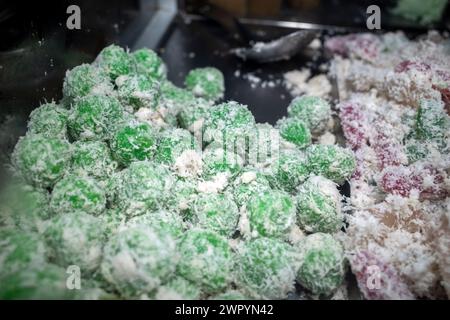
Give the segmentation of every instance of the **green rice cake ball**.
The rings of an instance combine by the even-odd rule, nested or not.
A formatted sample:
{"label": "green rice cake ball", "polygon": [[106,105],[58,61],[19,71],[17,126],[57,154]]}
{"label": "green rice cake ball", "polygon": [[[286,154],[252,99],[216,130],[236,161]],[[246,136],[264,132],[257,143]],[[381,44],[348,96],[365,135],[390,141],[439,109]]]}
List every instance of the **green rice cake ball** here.
{"label": "green rice cake ball", "polygon": [[0,277],[5,279],[12,273],[37,267],[45,263],[46,253],[46,249],[45,244],[39,235],[34,233],[19,231],[15,229],[4,228],[0,230]]}
{"label": "green rice cake ball", "polygon": [[2,191],[0,198],[0,202],[3,209],[8,211],[13,223],[18,229],[29,232],[42,232],[45,227],[45,221],[51,217],[52,213],[49,207],[49,195],[47,191],[43,189],[38,189],[27,184],[20,180],[18,181],[11,181]]}
{"label": "green rice cake ball", "polygon": [[54,103],[46,103],[31,112],[28,123],[28,133],[41,134],[46,137],[54,137],[65,138],[67,131],[67,126],[68,114],[67,110],[59,106]]}
{"label": "green rice cake ball", "polygon": [[278,129],[276,129],[271,125],[267,123],[257,123],[254,129],[254,135],[250,134],[249,147],[246,159],[249,165],[263,170],[270,168],[278,158],[282,147],[282,139]]}
{"label": "green rice cake ball", "polygon": [[194,201],[192,205],[192,222],[195,226],[206,230],[210,230],[226,237],[232,237],[236,231],[239,217],[239,210],[238,208],[232,199],[228,194],[206,193],[201,193]]}
{"label": "green rice cake ball", "polygon": [[237,279],[239,287],[251,296],[256,298],[271,299],[283,299],[287,298],[287,294],[294,289],[294,284],[296,272],[295,261],[293,251],[289,244],[270,238],[259,238],[250,241],[244,242],[240,250],[236,265]]}
{"label": "green rice cake ball", "polygon": [[73,144],[72,164],[71,169],[72,172],[80,174],[85,174],[101,180],[106,180],[115,172],[118,166],[117,162],[113,160],[109,147],[106,143],[99,141],[79,141]]}
{"label": "green rice cake ball", "polygon": [[208,116],[208,111],[211,107],[210,103],[203,99],[199,98],[187,103],[180,109],[177,117],[179,123],[181,127],[188,130],[192,133],[202,134],[203,124],[205,120]]}
{"label": "green rice cake ball", "polygon": [[278,126],[280,131],[280,135],[286,140],[295,144],[298,148],[303,149],[311,144],[311,135],[310,131],[308,127],[303,120],[295,118],[284,118],[278,122]]}
{"label": "green rice cake ball", "polygon": [[119,208],[129,217],[139,215],[149,211],[153,211],[160,208],[170,199],[173,185],[174,179],[169,170],[163,166],[147,161],[132,162],[129,167],[122,172],[121,176],[122,182],[117,188],[116,200]]}
{"label": "green rice cake ball", "polygon": [[254,195],[249,201],[246,206],[248,216],[250,231],[250,236],[255,237],[261,236],[264,237],[282,237],[289,233],[289,232],[296,222],[296,211],[295,204],[291,196],[283,191],[275,190],[270,190]]}
{"label": "green rice cake ball", "polygon": [[445,111],[443,102],[435,100],[422,100],[418,109],[416,119],[416,136],[421,139],[427,140],[442,141],[444,140],[445,136],[450,130],[450,118]]}
{"label": "green rice cake ball", "polygon": [[310,173],[306,157],[300,151],[293,149],[281,150],[277,159],[271,165],[271,171],[268,171],[267,176],[273,188],[285,191],[291,193],[295,192],[299,185],[307,179]]}
{"label": "green rice cake ball", "polygon": [[231,274],[233,263],[233,258],[231,249],[226,239],[214,232],[197,229],[191,229],[186,232],[179,245],[180,259],[177,269],[178,273],[184,278],[201,286],[202,291],[207,294],[211,294],[225,289],[231,281]]}
{"label": "green rice cake ball", "polygon": [[153,158],[156,149],[157,141],[157,136],[155,131],[148,123],[131,120],[120,125],[112,135],[110,143],[111,150],[115,159],[125,166],[127,166],[134,161],[148,160]]}
{"label": "green rice cake ball", "polygon": [[106,209],[104,213],[98,217],[101,221],[103,228],[105,239],[108,239],[115,234],[126,228],[127,215],[118,207],[113,207],[115,208],[110,208]]}
{"label": "green rice cake ball", "polygon": [[131,53],[131,56],[136,66],[136,72],[157,80],[161,80],[165,78],[167,73],[167,69],[162,59],[158,55],[157,53],[150,49],[146,48],[142,48]]}
{"label": "green rice cake ball", "polygon": [[65,140],[57,138],[49,138],[39,134],[30,134],[24,137],[21,137],[15,147],[12,157],[14,166],[26,181],[35,186],[45,188],[50,188],[63,176],[66,170],[70,165],[70,161],[72,149],[70,144]]}
{"label": "green rice cake ball", "polygon": [[323,233],[316,233],[308,236],[299,243],[299,248],[301,259],[301,266],[297,273],[297,281],[305,288],[311,291],[313,294],[329,296],[341,285],[344,279],[345,272],[344,263],[344,251],[340,243],[334,239],[331,235]]}
{"label": "green rice cake ball", "polygon": [[192,203],[196,197],[197,193],[197,181],[193,179],[176,179],[172,189],[171,196],[166,203],[166,207],[170,210],[177,212],[185,214],[190,210]]}
{"label": "green rice cake ball", "polygon": [[224,82],[224,77],[221,71],[213,67],[208,67],[204,68],[197,68],[190,71],[187,75],[185,79],[185,84],[186,88],[190,90],[197,96],[202,97],[208,100],[216,101],[223,98],[225,89]]}
{"label": "green rice cake ball", "polygon": [[60,214],[65,213],[82,212],[94,215],[99,215],[103,213],[106,207],[106,196],[104,191],[94,179],[87,176],[79,175],[67,175],[55,185],[51,195],[50,207],[54,213]]}
{"label": "green rice cake ball", "polygon": [[160,91],[160,104],[169,110],[175,115],[179,113],[186,105],[195,103],[197,99],[195,97],[191,92],[185,89],[176,86],[171,82],[167,80],[162,81]]}
{"label": "green rice cake ball", "polygon": [[122,104],[130,106],[135,110],[145,107],[146,108],[154,108],[158,105],[160,85],[158,81],[141,74],[137,74],[135,75],[121,76],[116,81],[118,88],[118,97]]}
{"label": "green rice cake ball", "polygon": [[94,62],[94,64],[100,68],[109,75],[110,79],[113,81],[120,76],[129,74],[131,72],[135,70],[134,62],[133,60],[124,49],[116,45],[112,44],[101,51]]}
{"label": "green rice cake ball", "polygon": [[181,215],[176,212],[167,210],[156,210],[158,211],[149,212],[129,219],[127,223],[127,227],[140,226],[147,225],[161,232],[167,233],[171,235],[174,240],[179,239],[183,234],[186,227]]}
{"label": "green rice cake ball", "polygon": [[177,276],[169,280],[165,285],[159,287],[154,299],[161,300],[199,300],[201,295],[200,288],[195,284],[181,277]]}
{"label": "green rice cake ball", "polygon": [[65,101],[70,105],[76,100],[90,94],[109,94],[113,92],[113,86],[109,79],[108,74],[99,68],[88,64],[82,64],[66,72],[66,73],[63,85],[63,93]]}
{"label": "green rice cake ball", "polygon": [[312,145],[306,149],[307,164],[310,171],[315,174],[323,176],[339,184],[343,183],[346,179],[350,178],[354,171],[356,166],[356,161],[353,152],[336,145],[321,145]]}
{"label": "green rice cake ball", "polygon": [[176,161],[179,156],[185,151],[190,150],[200,150],[200,146],[198,146],[197,142],[193,135],[188,131],[184,129],[178,128],[173,129],[168,129],[161,133],[155,155],[155,161],[165,164],[173,165]]}
{"label": "green rice cake ball", "polygon": [[103,95],[95,94],[82,97],[76,101],[69,117],[68,124],[69,132],[74,140],[108,140],[111,129],[124,118],[124,111],[118,100],[114,97]]}
{"label": "green rice cake ball", "polygon": [[222,143],[222,144],[227,146],[226,139],[235,139],[238,135],[240,130],[244,134],[255,127],[255,120],[252,114],[246,106],[233,101],[228,102],[213,106],[208,110],[208,114],[203,125],[203,140],[206,142],[210,142],[214,141]]}
{"label": "green rice cake ball", "polygon": [[292,100],[288,107],[288,113],[289,117],[297,118],[304,121],[309,127],[312,133],[315,134],[322,132],[326,129],[327,125],[331,118],[331,108],[328,102],[323,99],[319,97],[309,96],[303,95]]}
{"label": "green rice cake ball", "polygon": [[80,271],[87,274],[96,270],[99,266],[101,262],[103,243],[105,239],[102,220],[99,218],[83,212],[70,212],[65,214],[61,214],[56,216],[50,220],[45,232],[45,237],[49,250],[50,256],[55,263],[63,267],[71,265],[76,265],[80,267]]}
{"label": "green rice cake ball", "polygon": [[249,169],[245,169],[233,182],[230,188],[233,194],[234,200],[239,207],[246,205],[250,199],[255,195],[266,191],[270,191],[271,189],[269,182],[263,174],[255,170]]}
{"label": "green rice cake ball", "polygon": [[0,299],[5,300],[34,300],[73,299],[76,290],[68,290],[67,285],[69,275],[67,274],[65,269],[59,267],[51,264],[46,264],[42,263],[38,268],[26,269],[20,269],[6,277],[0,278]]}
{"label": "green rice cake ball", "polygon": [[243,166],[244,166],[244,162],[240,156],[236,154],[231,152],[227,152],[220,148],[208,148],[202,153],[203,165],[203,177],[207,178],[211,178],[219,174],[225,174],[229,176],[233,176],[239,173]]}
{"label": "green rice cake ball", "polygon": [[128,228],[112,236],[105,245],[103,253],[103,260],[101,266],[101,272],[105,279],[115,287],[122,297],[127,298],[138,298],[142,296],[149,295],[170,277],[175,270],[177,262],[176,243],[168,234],[159,232],[148,226]]}
{"label": "green rice cake ball", "polygon": [[249,300],[249,298],[245,295],[239,291],[235,290],[229,290],[214,296],[209,299],[212,300]]}
{"label": "green rice cake ball", "polygon": [[298,213],[297,215],[299,224],[306,232],[315,232],[334,233],[342,228],[344,215],[341,211],[341,197],[335,183],[328,179],[318,176],[312,176],[300,187],[296,197]]}

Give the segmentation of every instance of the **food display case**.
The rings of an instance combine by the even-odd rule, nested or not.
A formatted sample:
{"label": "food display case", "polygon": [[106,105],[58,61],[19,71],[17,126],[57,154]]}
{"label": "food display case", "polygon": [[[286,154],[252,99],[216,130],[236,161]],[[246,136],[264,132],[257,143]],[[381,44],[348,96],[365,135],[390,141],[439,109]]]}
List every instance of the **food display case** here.
{"label": "food display case", "polygon": [[268,299],[308,300],[313,299],[446,299],[450,298],[450,8],[444,0],[341,1],[337,0],[179,0],[81,1],[0,2],[0,186],[0,299],[208,299],[231,300]]}

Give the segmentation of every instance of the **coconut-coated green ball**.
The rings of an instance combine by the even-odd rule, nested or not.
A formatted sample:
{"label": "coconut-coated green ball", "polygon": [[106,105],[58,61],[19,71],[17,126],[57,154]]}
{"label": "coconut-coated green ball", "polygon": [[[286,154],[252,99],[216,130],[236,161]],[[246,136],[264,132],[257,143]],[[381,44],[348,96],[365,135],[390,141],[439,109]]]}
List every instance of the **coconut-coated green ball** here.
{"label": "coconut-coated green ball", "polygon": [[29,134],[24,137],[21,137],[15,147],[12,157],[14,166],[20,173],[25,180],[31,184],[38,187],[47,188],[51,187],[64,175],[66,170],[70,165],[70,161],[72,149],[70,144],[66,140],[57,138],[49,138],[39,134]]}
{"label": "coconut-coated green ball", "polygon": [[294,225],[296,221],[296,211],[295,204],[291,196],[283,191],[277,190],[272,190],[259,193],[250,198],[246,206],[248,216],[250,231],[250,236],[255,237],[277,237],[281,238],[287,234]]}
{"label": "coconut-coated green ball", "polygon": [[302,183],[308,178],[310,171],[304,154],[298,150],[294,149],[287,149],[285,150],[281,150],[277,159],[271,165],[271,171],[268,171],[267,175],[272,187],[278,189],[293,193],[298,187]]}
{"label": "coconut-coated green ball", "polygon": [[67,110],[59,106],[54,103],[46,103],[31,112],[28,123],[28,132],[30,133],[41,134],[46,137],[53,137],[66,138],[68,114]]}
{"label": "coconut-coated green ball", "polygon": [[262,192],[271,190],[270,183],[263,174],[253,169],[244,169],[242,173],[235,179],[230,187],[234,200],[239,207],[245,206],[253,196]]}
{"label": "coconut-coated green ball", "polygon": [[63,267],[71,265],[75,265],[79,266],[81,271],[86,274],[94,271],[98,268],[101,262],[103,244],[105,239],[103,227],[101,219],[83,212],[69,212],[64,214],[60,214],[52,218],[49,222],[44,234],[46,242],[49,248],[50,257],[54,263]]}
{"label": "coconut-coated green ball", "polygon": [[102,70],[109,75],[110,79],[113,81],[120,76],[129,74],[130,72],[134,71],[135,67],[133,60],[124,49],[116,45],[112,44],[101,51],[94,62],[94,65],[98,66]]}
{"label": "coconut-coated green ball", "polygon": [[238,174],[244,165],[244,161],[240,156],[236,154],[231,152],[227,152],[220,148],[208,148],[203,151],[202,155],[203,165],[203,177],[207,178],[211,178],[219,174],[226,174],[232,176]]}
{"label": "coconut-coated green ball", "polygon": [[67,281],[70,274],[67,274],[65,269],[55,265],[46,263],[41,263],[38,267],[30,269],[20,269],[6,277],[0,278],[0,299],[5,300],[51,300],[55,299],[59,300],[64,299],[74,299],[76,290],[69,290],[67,287]]}
{"label": "coconut-coated green ball", "polygon": [[204,68],[199,68],[191,70],[187,75],[185,79],[185,84],[187,89],[191,90],[196,96],[202,97],[208,100],[216,101],[223,98],[225,89],[224,82],[224,77],[221,71],[213,67],[208,67]]}
{"label": "coconut-coated green ball", "polygon": [[118,100],[111,96],[94,94],[83,97],[77,100],[74,105],[69,116],[68,125],[70,135],[75,140],[107,140],[111,131],[124,117],[124,111]]}
{"label": "coconut-coated green ball", "polygon": [[323,176],[339,184],[343,183],[347,179],[351,177],[356,167],[356,161],[353,152],[349,150],[336,145],[325,145],[315,144],[317,145],[312,145],[306,149],[307,164],[310,171],[312,173]]}
{"label": "coconut-coated green ball", "polygon": [[197,181],[193,179],[176,179],[173,185],[171,197],[167,200],[166,206],[170,211],[180,212],[184,214],[188,214],[188,212],[192,206],[191,205],[196,197],[197,191]]}
{"label": "coconut-coated green ball", "polygon": [[50,207],[54,213],[60,214],[65,213],[69,214],[73,212],[83,212],[94,215],[99,215],[103,213],[106,207],[106,196],[103,189],[101,187],[94,179],[83,175],[65,175],[54,187],[51,196]]}
{"label": "coconut-coated green ball", "polygon": [[189,91],[185,89],[177,87],[171,82],[167,80],[163,80],[161,84],[160,91],[160,105],[164,106],[170,112],[176,115],[188,104],[194,104],[197,100],[193,94]]}
{"label": "coconut-coated green ball", "polygon": [[145,295],[148,296],[172,275],[176,267],[177,262],[176,245],[175,241],[166,233],[162,233],[148,226],[141,226],[126,229],[112,236],[105,245],[103,252],[103,258],[101,266],[101,271],[104,278],[115,287],[122,297],[127,298],[138,298]]}
{"label": "coconut-coated green ball", "polygon": [[83,64],[73,68],[73,69],[67,71],[65,77],[63,85],[63,93],[66,107],[70,107],[74,101],[87,95],[96,93],[99,94],[109,94],[113,92],[113,86],[107,74],[101,69],[88,64]]}
{"label": "coconut-coated green ball", "polygon": [[235,290],[229,290],[214,296],[209,299],[212,300],[249,300],[249,298],[245,295],[239,291]]}
{"label": "coconut-coated green ball", "polygon": [[109,147],[106,143],[99,141],[78,141],[73,144],[73,148],[71,168],[71,172],[79,174],[85,174],[101,180],[107,180],[116,170],[118,166],[117,162],[113,160]]}
{"label": "coconut-coated green ball", "polygon": [[323,132],[326,128],[328,123],[331,118],[331,107],[327,101],[319,97],[309,96],[303,95],[292,100],[288,107],[288,113],[289,117],[297,118],[304,121],[309,127],[312,133],[318,133]]}
{"label": "coconut-coated green ball", "polygon": [[154,158],[156,162],[172,165],[183,152],[189,150],[200,150],[200,146],[198,145],[197,141],[193,135],[188,131],[184,129],[178,128],[173,129],[168,129],[162,132],[159,138]]}
{"label": "coconut-coated green ball", "polygon": [[416,135],[420,138],[427,140],[440,140],[444,139],[445,134],[450,130],[450,117],[446,113],[444,108],[444,104],[442,101],[430,100],[421,100],[419,108],[417,112],[416,119]]}
{"label": "coconut-coated green ball", "polygon": [[177,271],[182,277],[199,285],[204,293],[211,294],[225,289],[231,281],[231,274],[233,263],[233,257],[231,249],[226,239],[214,232],[198,229],[191,229],[186,232],[179,245],[180,259],[177,269]]}
{"label": "coconut-coated green ball", "polygon": [[103,227],[105,239],[108,239],[115,234],[126,228],[127,217],[125,213],[118,207],[112,208],[107,208],[103,214],[98,217],[101,221]]}
{"label": "coconut-coated green ball", "polygon": [[218,142],[225,146],[229,144],[227,140],[231,139],[235,140],[242,135],[248,134],[248,131],[253,130],[255,125],[255,120],[252,114],[246,106],[233,101],[229,101],[212,107],[208,110],[208,114],[203,125],[203,140],[206,142],[211,142],[213,141]]}
{"label": "coconut-coated green ball", "polygon": [[22,181],[13,181],[8,181],[8,185],[1,191],[0,200],[1,206],[3,210],[7,210],[14,224],[18,229],[29,232],[42,232],[45,226],[45,221],[53,215],[49,207],[49,193],[44,189],[36,188],[29,185]]}
{"label": "coconut-coated green ball", "polygon": [[208,115],[208,111],[211,107],[210,103],[203,99],[198,98],[186,103],[180,110],[177,117],[181,127],[188,130],[192,133],[202,133],[203,124]]}
{"label": "coconut-coated green ball", "polygon": [[147,225],[159,231],[169,233],[175,241],[180,238],[183,234],[186,227],[185,223],[181,215],[176,212],[167,210],[158,210],[156,211],[148,212],[138,216],[130,218],[126,225],[127,227]]}
{"label": "coconut-coated green ball", "polygon": [[267,123],[256,123],[254,130],[254,135],[250,134],[248,153],[246,157],[248,164],[264,171],[276,162],[274,162],[278,159],[282,145],[282,139],[278,129],[276,129],[271,125]]}
{"label": "coconut-coated green ball", "polygon": [[0,278],[6,278],[10,275],[18,271],[30,269],[37,267],[45,263],[46,253],[45,243],[38,234],[30,232],[19,231],[15,229],[4,228],[0,230]]}
{"label": "coconut-coated green ball", "polygon": [[295,144],[298,148],[303,149],[311,144],[311,134],[308,126],[304,121],[297,118],[284,118],[278,122],[278,126],[280,131],[280,135],[286,140]]}
{"label": "coconut-coated green ball", "polygon": [[236,231],[239,218],[239,209],[232,199],[230,195],[226,194],[208,193],[201,193],[194,201],[192,205],[192,223],[197,227],[207,230],[211,230],[225,237],[232,237]]}
{"label": "coconut-coated green ball", "polygon": [[200,299],[201,292],[199,287],[195,284],[181,277],[176,276],[163,285],[159,287],[155,297],[156,300],[196,300]]}
{"label": "coconut-coated green ball", "polygon": [[161,80],[165,78],[167,71],[166,67],[164,63],[157,53],[150,49],[146,48],[142,48],[131,53],[131,56],[136,66],[136,72],[157,80]]}
{"label": "coconut-coated green ball", "polygon": [[344,279],[345,272],[344,263],[344,251],[340,243],[334,239],[331,235],[323,233],[317,233],[309,235],[298,244],[301,258],[301,265],[297,273],[297,281],[305,288],[311,291],[313,294],[329,296],[339,287]]}
{"label": "coconut-coated green ball", "polygon": [[299,189],[296,197],[298,213],[297,216],[299,225],[307,232],[315,232],[334,233],[342,228],[344,215],[341,211],[341,197],[335,183],[328,179],[318,176],[311,176]]}
{"label": "coconut-coated green ball", "polygon": [[244,242],[239,250],[239,253],[235,267],[237,274],[237,283],[239,287],[251,296],[256,298],[271,299],[285,299],[290,291],[294,289],[294,284],[296,273],[295,257],[293,253],[293,248],[286,243],[270,238],[258,238],[250,241]]}
{"label": "coconut-coated green ball", "polygon": [[148,161],[131,162],[130,166],[121,173],[121,184],[117,187],[116,202],[118,207],[129,217],[138,215],[149,211],[153,211],[162,207],[171,196],[171,191],[174,183],[174,179],[169,170],[163,166]]}
{"label": "coconut-coated green ball", "polygon": [[140,108],[154,108],[158,105],[160,85],[158,81],[143,74],[132,74],[134,75],[122,76],[116,79],[116,83],[118,87],[118,95],[120,102],[124,105],[130,106],[136,110]]}
{"label": "coconut-coated green ball", "polygon": [[127,166],[134,161],[148,160],[153,158],[156,149],[157,141],[157,135],[155,131],[148,123],[142,122],[133,119],[128,121],[127,121],[120,125],[118,127],[112,135],[110,143],[111,150],[115,159],[123,165]]}

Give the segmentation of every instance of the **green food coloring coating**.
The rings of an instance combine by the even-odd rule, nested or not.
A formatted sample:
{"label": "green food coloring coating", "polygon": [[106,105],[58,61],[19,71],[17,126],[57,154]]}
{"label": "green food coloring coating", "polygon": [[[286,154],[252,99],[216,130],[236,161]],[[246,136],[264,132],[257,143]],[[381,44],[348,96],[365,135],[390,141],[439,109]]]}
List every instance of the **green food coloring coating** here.
{"label": "green food coloring coating", "polygon": [[331,235],[323,233],[316,233],[306,237],[298,244],[301,258],[301,266],[297,273],[297,281],[304,287],[309,290],[314,294],[329,296],[339,287],[344,279],[345,272],[344,265],[344,251],[339,242],[334,239]]}
{"label": "green food coloring coating", "polygon": [[197,99],[195,97],[191,92],[185,89],[176,86],[171,82],[167,80],[162,81],[160,91],[160,105],[161,105],[168,109],[170,113],[177,115],[184,107],[190,104],[195,104]]}
{"label": "green food coloring coating", "polygon": [[271,190],[270,184],[266,177],[261,173],[251,169],[245,169],[233,182],[230,188],[233,194],[234,200],[239,207],[240,207],[248,203],[249,199],[253,196],[262,192]]}
{"label": "green food coloring coating", "polygon": [[118,97],[122,104],[130,106],[136,110],[143,107],[150,108],[154,108],[158,105],[160,85],[158,81],[143,74],[135,74],[137,75],[122,76],[117,79],[116,82],[118,86]]}
{"label": "green food coloring coating", "polygon": [[171,196],[166,203],[166,207],[170,210],[187,214],[190,210],[191,205],[196,196],[197,192],[197,181],[189,179],[176,179],[171,192]]}
{"label": "green food coloring coating", "polygon": [[225,173],[232,176],[238,173],[243,168],[244,162],[240,156],[234,153],[226,152],[222,149],[218,148],[208,148],[202,153],[203,165],[203,176],[206,178],[210,178],[215,176],[221,173]]}
{"label": "green food coloring coating", "polygon": [[350,150],[334,145],[321,145],[312,145],[306,149],[306,153],[307,161],[309,170],[314,174],[323,176],[339,184],[343,183],[347,179],[353,174],[356,166],[356,161],[354,155]]}
{"label": "green food coloring coating", "polygon": [[258,236],[267,237],[282,237],[287,234],[294,225],[296,220],[296,211],[295,204],[290,195],[282,191],[276,190],[270,190],[254,195],[249,201],[246,206],[250,228],[251,236],[258,237]]}
{"label": "green food coloring coating", "polygon": [[213,231],[225,237],[231,237],[236,231],[239,218],[239,210],[238,208],[232,199],[228,194],[206,193],[200,193],[192,205],[192,223],[196,226],[203,229]]}
{"label": "green food coloring coating", "polygon": [[167,70],[165,65],[161,58],[157,54],[157,53],[150,49],[146,48],[142,48],[131,53],[131,56],[134,60],[136,67],[136,72],[147,76],[148,77],[158,80],[163,80],[166,76]]}
{"label": "green food coloring coating", "polygon": [[115,159],[125,166],[127,166],[134,161],[148,160],[153,158],[156,149],[157,137],[155,130],[147,123],[133,120],[122,123],[112,135],[110,143],[111,150]]}
{"label": "green food coloring coating", "polygon": [[271,299],[285,299],[290,291],[294,289],[294,284],[296,269],[294,256],[292,247],[286,243],[274,239],[266,238],[260,238],[243,243],[236,265],[238,286],[251,296],[256,298]]}
{"label": "green food coloring coating", "polygon": [[296,197],[297,201],[298,216],[298,223],[306,232],[318,232],[331,233],[339,231],[343,225],[343,215],[341,211],[341,197],[334,182],[325,178],[318,176],[312,176],[300,187]]}
{"label": "green food coloring coating", "polygon": [[309,96],[304,95],[293,99],[288,107],[288,113],[289,117],[297,118],[304,121],[309,127],[312,133],[319,133],[325,130],[327,126],[328,122],[331,118],[331,108],[328,102],[323,99],[319,97]]}
{"label": "green food coloring coating", "polygon": [[70,160],[72,148],[70,144],[65,140],[57,138],[48,138],[39,134],[30,134],[19,139],[15,147],[12,157],[14,166],[21,174],[26,181],[35,186],[45,188],[52,187],[64,174],[66,170],[70,165]]}
{"label": "green food coloring coating", "polygon": [[66,72],[65,79],[63,85],[63,92],[64,98],[68,104],[68,106],[78,99],[93,93],[106,94],[113,92],[113,86],[109,79],[108,74],[99,68],[88,64],[82,64]]}
{"label": "green food coloring coating", "polygon": [[295,144],[301,149],[305,148],[311,144],[311,135],[310,131],[308,127],[303,120],[296,118],[283,118],[278,124],[281,136],[286,140]]}
{"label": "green food coloring coating", "polygon": [[101,219],[83,212],[69,212],[69,213],[57,215],[50,220],[44,234],[52,260],[58,265],[65,267],[72,265],[76,265],[80,267],[80,271],[87,274],[96,270],[101,263],[103,243],[105,239],[103,227]]}
{"label": "green food coloring coating", "polygon": [[450,130],[450,117],[446,113],[444,109],[444,105],[441,101],[429,100],[422,100],[419,107],[416,118],[416,136],[421,139],[426,140],[443,141],[445,136]]}
{"label": "green food coloring coating", "polygon": [[68,115],[67,110],[62,108],[54,103],[48,103],[42,105],[36,109],[31,112],[28,124],[28,133],[41,134],[46,137],[54,137],[65,138],[67,131],[67,123]]}
{"label": "green food coloring coating", "polygon": [[198,150],[200,149],[194,136],[188,131],[184,129],[178,128],[173,129],[168,129],[162,132],[159,138],[158,144],[155,155],[155,161],[166,164],[174,164],[176,160],[184,151],[191,150]]}
{"label": "green food coloring coating", "polygon": [[196,229],[191,229],[186,232],[179,245],[180,259],[177,269],[178,273],[185,278],[201,286],[202,291],[208,294],[212,294],[225,289],[229,284],[231,280],[231,274],[233,263],[232,251],[226,239],[219,235],[211,231]]}
{"label": "green food coloring coating", "polygon": [[104,95],[95,94],[82,97],[76,101],[70,114],[68,124],[69,132],[74,140],[104,140],[108,139],[112,128],[124,118],[124,111],[118,100],[113,97]]}
{"label": "green food coloring coating", "polygon": [[85,174],[96,178],[100,180],[106,180],[116,171],[118,164],[113,159],[109,148],[106,143],[99,141],[79,141],[73,144],[72,164],[71,171],[80,174]]}
{"label": "green food coloring coating", "polygon": [[196,99],[186,103],[180,110],[178,116],[178,120],[181,127],[188,130],[193,133],[196,132],[202,132],[202,128],[204,120],[208,117],[208,110],[212,107],[206,100],[202,99]]}
{"label": "green food coloring coating", "polygon": [[131,72],[135,69],[134,61],[133,60],[124,49],[116,45],[111,45],[104,48],[99,54],[94,63],[97,66],[106,72],[109,76],[112,81],[113,81],[120,76],[129,74]]}
{"label": "green food coloring coating", "polygon": [[165,282],[174,271],[177,263],[176,244],[174,240],[168,234],[159,232],[148,226],[134,227],[128,228],[114,235],[109,239],[104,248],[101,269],[102,274],[107,281],[112,284],[123,298],[138,298],[144,295],[149,295],[164,282]]}
{"label": "green food coloring coating", "polygon": [[200,299],[201,292],[198,286],[191,282],[181,277],[177,276],[170,280],[165,284],[159,287],[155,297],[158,300],[196,300]]}
{"label": "green food coloring coating", "polygon": [[181,215],[176,212],[167,210],[158,210],[156,211],[150,212],[131,218],[127,223],[127,227],[132,226],[137,226],[148,225],[161,232],[169,233],[173,239],[179,239],[183,234],[186,227]]}
{"label": "green food coloring coating", "polygon": [[211,67],[207,67],[205,68],[199,68],[191,70],[187,75],[185,79],[185,84],[187,89],[191,90],[196,96],[202,97],[208,100],[216,101],[223,98],[225,89],[224,82],[224,77],[221,71],[215,68]]}
{"label": "green food coloring coating", "polygon": [[134,216],[142,214],[148,211],[153,211],[163,206],[171,196],[171,191],[174,183],[174,179],[169,170],[163,166],[147,161],[132,162],[129,167],[122,172],[121,177],[122,182],[117,188],[116,200],[119,208],[128,216]]}
{"label": "green food coloring coating", "polygon": [[106,205],[106,197],[104,191],[94,179],[87,176],[79,175],[66,175],[55,185],[51,195],[50,208],[56,213],[60,214],[65,213],[69,214],[73,212],[83,212],[94,215],[99,215],[104,212]]}

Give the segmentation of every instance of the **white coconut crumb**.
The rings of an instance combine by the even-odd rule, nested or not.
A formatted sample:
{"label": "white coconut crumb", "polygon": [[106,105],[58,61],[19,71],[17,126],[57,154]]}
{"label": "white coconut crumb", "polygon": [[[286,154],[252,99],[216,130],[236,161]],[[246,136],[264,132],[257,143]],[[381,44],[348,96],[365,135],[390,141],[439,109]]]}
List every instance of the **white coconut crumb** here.
{"label": "white coconut crumb", "polygon": [[287,72],[283,75],[285,80],[284,82],[286,87],[292,96],[297,96],[303,94],[320,97],[325,97],[329,95],[332,88],[331,84],[326,75],[320,74],[310,78],[311,74],[310,70],[306,68],[299,70],[294,70]]}
{"label": "white coconut crumb", "polygon": [[304,232],[300,229],[298,225],[294,224],[290,231],[288,235],[288,241],[293,244],[296,244],[300,242],[305,236]]}
{"label": "white coconut crumb", "polygon": [[240,208],[240,217],[238,225],[238,229],[242,235],[246,238],[252,237],[251,236],[251,232],[250,223],[245,205]]}
{"label": "white coconut crumb", "polygon": [[229,173],[223,172],[215,175],[212,180],[204,181],[199,181],[197,187],[198,192],[205,193],[219,193],[224,190],[227,186],[228,185]]}
{"label": "white coconut crumb", "polygon": [[158,128],[163,128],[167,127],[167,124],[164,119],[164,114],[168,112],[165,108],[161,108],[157,110],[153,110],[149,108],[143,107],[136,111],[135,115],[136,117],[139,121],[148,123]]}
{"label": "white coconut crumb", "polygon": [[307,46],[310,48],[314,50],[317,50],[321,48],[322,47],[322,43],[321,43],[320,39],[316,38],[315,39],[311,41],[311,43]]}
{"label": "white coconut crumb", "polygon": [[191,177],[195,177],[199,176],[202,172],[203,163],[202,158],[200,154],[194,150],[184,150],[175,160],[174,167],[173,165],[175,171],[178,176],[186,178]]}
{"label": "white coconut crumb", "polygon": [[247,172],[246,172],[241,175],[241,182],[245,184],[248,184],[255,180],[256,180],[257,176],[255,172],[251,171]]}
{"label": "white coconut crumb", "polygon": [[328,145],[333,145],[336,143],[336,139],[335,135],[328,131],[326,132],[318,138],[318,142],[319,144]]}

